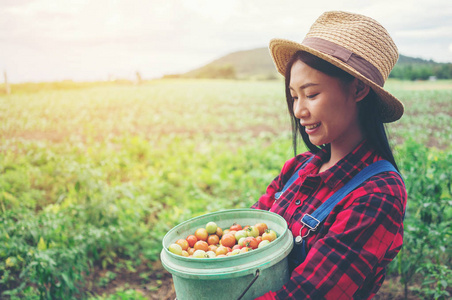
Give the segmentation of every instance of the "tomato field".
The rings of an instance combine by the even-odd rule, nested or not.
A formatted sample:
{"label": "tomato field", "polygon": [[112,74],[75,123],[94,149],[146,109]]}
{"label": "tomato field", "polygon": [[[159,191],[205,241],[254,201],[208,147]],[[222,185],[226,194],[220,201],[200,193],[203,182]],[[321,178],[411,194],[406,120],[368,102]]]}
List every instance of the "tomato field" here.
{"label": "tomato field", "polygon": [[[287,159],[293,156],[289,118],[284,98],[283,81],[188,80],[155,80],[136,85],[126,83],[66,86],[12,85],[12,95],[0,94],[0,299],[174,299],[170,277],[158,262],[162,239],[166,232],[179,223],[199,215],[224,209],[250,207],[261,195]],[[394,151],[408,190],[408,200],[405,222],[404,248],[390,265],[387,278],[377,299],[445,299],[450,297],[452,281],[452,81],[421,82],[389,81],[385,87],[405,103],[405,114],[401,120],[387,126]]]}

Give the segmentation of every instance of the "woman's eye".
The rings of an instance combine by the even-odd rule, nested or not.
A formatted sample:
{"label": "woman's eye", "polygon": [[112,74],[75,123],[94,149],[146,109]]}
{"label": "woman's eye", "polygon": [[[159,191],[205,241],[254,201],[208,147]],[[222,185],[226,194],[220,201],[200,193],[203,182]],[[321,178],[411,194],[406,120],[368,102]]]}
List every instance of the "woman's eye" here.
{"label": "woman's eye", "polygon": [[294,101],[298,100],[298,97],[294,96],[292,96],[292,100]]}
{"label": "woman's eye", "polygon": [[319,93],[316,94],[306,95],[306,98],[311,99],[315,98],[318,94]]}

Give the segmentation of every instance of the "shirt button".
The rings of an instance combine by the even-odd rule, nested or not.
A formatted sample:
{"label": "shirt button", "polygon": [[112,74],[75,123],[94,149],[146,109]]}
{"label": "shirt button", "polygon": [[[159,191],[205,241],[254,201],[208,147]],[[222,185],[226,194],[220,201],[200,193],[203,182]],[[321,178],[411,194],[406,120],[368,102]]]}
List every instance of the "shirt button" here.
{"label": "shirt button", "polygon": [[296,200],[295,203],[296,205],[300,205],[301,203],[301,201],[300,200]]}

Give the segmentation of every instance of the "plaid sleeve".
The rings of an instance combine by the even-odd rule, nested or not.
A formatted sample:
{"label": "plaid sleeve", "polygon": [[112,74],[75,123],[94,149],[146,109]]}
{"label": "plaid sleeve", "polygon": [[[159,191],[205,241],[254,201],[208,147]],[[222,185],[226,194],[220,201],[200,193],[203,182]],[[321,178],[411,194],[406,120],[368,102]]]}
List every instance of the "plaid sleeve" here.
{"label": "plaid sleeve", "polygon": [[[277,299],[362,299],[369,298],[377,292],[384,278],[385,268],[387,263],[394,258],[401,247],[403,227],[402,223],[406,197],[402,183],[390,185],[388,181],[375,184],[382,186],[376,190],[370,190],[365,186],[353,192],[348,196],[354,199],[348,207],[344,207],[336,214],[325,235],[315,241],[309,250],[306,260],[294,270],[288,283],[284,285],[282,289],[271,294]],[[368,275],[381,273],[381,279],[377,286],[374,280],[366,282],[367,276],[376,278]]]}

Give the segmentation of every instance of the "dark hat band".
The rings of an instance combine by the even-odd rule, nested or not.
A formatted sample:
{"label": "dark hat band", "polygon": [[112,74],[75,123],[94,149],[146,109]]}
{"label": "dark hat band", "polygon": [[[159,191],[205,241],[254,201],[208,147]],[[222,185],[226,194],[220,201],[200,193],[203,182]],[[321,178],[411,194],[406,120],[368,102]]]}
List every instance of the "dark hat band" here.
{"label": "dark hat band", "polygon": [[332,42],[320,38],[314,37],[307,37],[303,40],[302,44],[309,47],[319,51],[323,53],[334,57],[342,61],[357,71],[364,76],[380,86],[382,88],[384,84],[384,80],[381,74],[377,68],[369,62],[360,56],[345,48]]}

